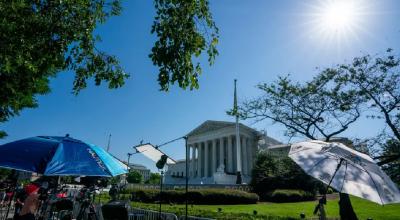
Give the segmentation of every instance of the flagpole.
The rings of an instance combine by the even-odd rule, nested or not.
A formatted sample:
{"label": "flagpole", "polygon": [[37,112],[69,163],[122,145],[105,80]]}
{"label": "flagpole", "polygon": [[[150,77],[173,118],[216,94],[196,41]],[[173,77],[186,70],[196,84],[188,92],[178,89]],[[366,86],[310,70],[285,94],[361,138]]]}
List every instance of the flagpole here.
{"label": "flagpole", "polygon": [[110,134],[108,139],[108,143],[106,151],[109,152],[110,148],[111,134]]}
{"label": "flagpole", "polygon": [[236,146],[237,170],[237,175],[236,184],[242,184],[241,169],[241,144],[240,140],[239,123],[239,118],[237,102],[237,96],[236,87],[237,79],[235,79],[234,82],[234,112],[236,119],[236,125],[235,123],[236,129]]}

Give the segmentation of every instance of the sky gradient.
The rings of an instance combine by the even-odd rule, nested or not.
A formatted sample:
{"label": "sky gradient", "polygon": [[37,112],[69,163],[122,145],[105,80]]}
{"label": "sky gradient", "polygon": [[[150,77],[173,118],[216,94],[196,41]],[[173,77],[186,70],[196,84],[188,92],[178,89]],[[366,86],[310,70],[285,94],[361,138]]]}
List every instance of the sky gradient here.
{"label": "sky gradient", "polygon": [[[152,64],[148,56],[155,39],[150,30],[155,13],[152,1],[130,0],[123,3],[124,9],[121,16],[111,18],[107,23],[99,27],[97,32],[103,39],[99,45],[101,49],[118,57],[126,72],[131,74],[124,87],[116,90],[110,90],[104,85],[97,87],[92,84],[77,96],[72,95],[73,72],[63,72],[51,81],[52,93],[38,97],[39,107],[35,109],[27,109],[0,127],[10,134],[7,138],[0,140],[0,144],[23,138],[40,135],[68,135],[101,146],[106,146],[111,132],[111,153],[125,161],[127,152],[133,152],[132,147],[141,141],[159,144],[184,135],[206,120],[235,120],[224,113],[233,105],[233,80],[238,78],[238,92],[239,102],[260,94],[255,87],[259,82],[273,82],[280,75],[290,74],[294,80],[303,81],[312,78],[317,72],[316,67],[329,67],[349,61],[356,56],[381,53],[390,47],[398,54],[400,50],[400,26],[398,22],[400,15],[400,1],[392,0],[359,0],[360,18],[357,25],[343,35],[333,33],[321,32],[314,16],[324,3],[320,1],[304,1],[292,0],[272,1],[256,0],[250,1],[228,0],[211,1],[211,9],[216,23],[220,30],[219,54],[214,65],[210,67],[204,61],[203,72],[199,79],[200,89],[191,91],[179,89],[176,85],[168,92],[160,92],[157,80],[157,70]],[[381,122],[362,119],[351,127],[344,135],[362,138],[374,136],[382,126]],[[265,129],[270,136],[283,142],[288,141],[281,126],[274,125],[269,121],[260,122],[255,124],[251,121],[242,122],[260,130]],[[184,145],[181,141],[164,147],[164,151],[176,159],[184,158]],[[154,163],[140,155],[134,155],[130,160],[135,163],[141,163],[156,171]]]}

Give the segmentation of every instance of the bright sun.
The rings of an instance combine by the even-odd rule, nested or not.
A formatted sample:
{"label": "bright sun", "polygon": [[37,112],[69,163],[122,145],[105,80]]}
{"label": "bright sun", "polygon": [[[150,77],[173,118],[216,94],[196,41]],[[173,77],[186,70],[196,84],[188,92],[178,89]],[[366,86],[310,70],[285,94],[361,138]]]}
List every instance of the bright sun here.
{"label": "bright sun", "polygon": [[320,42],[327,43],[333,43],[337,46],[344,46],[344,44],[350,44],[351,46],[353,40],[357,40],[361,32],[365,32],[365,28],[369,6],[368,2],[364,0],[319,0],[309,5],[310,11],[306,14],[309,33],[314,39],[318,38]]}
{"label": "bright sun", "polygon": [[350,28],[355,24],[357,17],[357,11],[354,6],[354,2],[347,0],[339,0],[335,1],[331,1],[329,2],[321,8],[321,12],[320,17],[321,21],[321,25],[326,26],[324,27],[333,31],[339,31]]}

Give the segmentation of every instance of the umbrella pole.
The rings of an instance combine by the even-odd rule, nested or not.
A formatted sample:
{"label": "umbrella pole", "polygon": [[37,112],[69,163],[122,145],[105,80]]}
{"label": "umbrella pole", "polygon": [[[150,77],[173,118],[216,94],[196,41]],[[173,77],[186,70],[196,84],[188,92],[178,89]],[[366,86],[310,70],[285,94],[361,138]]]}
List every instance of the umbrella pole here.
{"label": "umbrella pole", "polygon": [[331,184],[337,172],[341,166],[344,160],[345,159],[341,158],[339,163],[336,168],[334,173],[331,178],[326,188],[325,195],[325,197]]}

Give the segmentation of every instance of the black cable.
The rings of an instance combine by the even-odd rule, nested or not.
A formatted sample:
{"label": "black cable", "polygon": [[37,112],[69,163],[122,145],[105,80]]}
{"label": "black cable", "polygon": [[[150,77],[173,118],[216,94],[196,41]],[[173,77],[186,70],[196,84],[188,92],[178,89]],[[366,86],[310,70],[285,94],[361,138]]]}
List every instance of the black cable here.
{"label": "black cable", "polygon": [[187,136],[184,136],[177,138],[169,141],[159,145],[154,146],[157,148],[160,148],[161,147],[169,144],[179,140],[182,139],[183,139]]}

